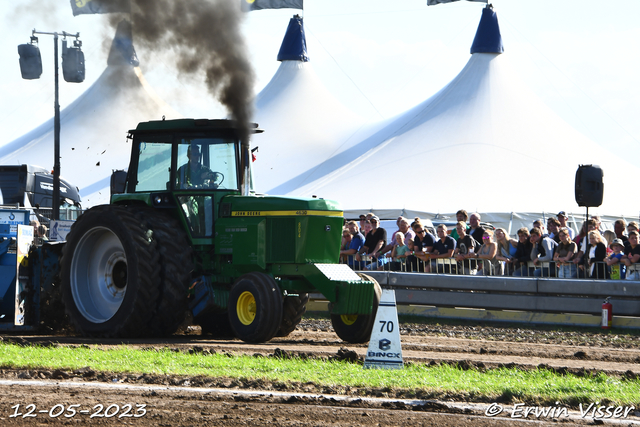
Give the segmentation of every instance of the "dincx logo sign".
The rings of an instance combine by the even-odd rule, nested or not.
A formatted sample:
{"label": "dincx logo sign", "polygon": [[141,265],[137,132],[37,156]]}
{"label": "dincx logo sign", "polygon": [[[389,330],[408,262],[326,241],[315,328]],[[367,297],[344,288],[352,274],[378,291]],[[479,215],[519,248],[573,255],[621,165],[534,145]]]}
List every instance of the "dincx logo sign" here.
{"label": "dincx logo sign", "polygon": [[383,289],[372,331],[371,337],[365,359],[364,368],[375,368],[398,369],[403,368],[403,363],[397,314],[397,310],[394,291],[389,289]]}

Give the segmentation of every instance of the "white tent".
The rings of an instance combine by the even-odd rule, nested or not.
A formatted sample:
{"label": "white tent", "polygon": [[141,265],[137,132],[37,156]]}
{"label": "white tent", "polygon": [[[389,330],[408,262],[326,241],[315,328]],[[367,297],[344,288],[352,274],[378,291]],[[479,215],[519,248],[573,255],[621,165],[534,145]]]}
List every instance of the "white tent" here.
{"label": "white tent", "polygon": [[291,19],[278,56],[281,63],[273,78],[256,97],[256,108],[254,119],[266,132],[253,137],[252,145],[258,146],[257,160],[252,164],[256,181],[256,191],[273,193],[272,189],[281,183],[297,176],[303,176],[315,166],[334,155],[363,123],[363,119],[344,107],[324,86],[317,76],[308,59],[302,18],[296,16]]}
{"label": "white tent", "polygon": [[[120,25],[113,40],[107,68],[91,87],[61,112],[60,152],[61,156],[61,176],[73,185],[79,187],[84,207],[110,202],[110,177],[113,170],[128,168],[131,145],[126,138],[128,130],[135,127],[139,121],[158,120],[165,114],[168,118],[180,117],[177,113],[156,96],[145,80],[139,68],[132,45],[130,24],[124,21]],[[32,164],[53,170],[54,126],[53,118],[19,138],[0,147],[0,164]]]}
{"label": "white tent", "polygon": [[450,83],[429,99],[391,120],[386,126],[308,171],[283,182],[276,190],[283,190],[287,195],[308,197],[312,195],[340,201],[347,212],[395,212],[392,219],[403,212],[454,212],[461,208],[483,212],[557,212],[561,210],[581,212],[575,201],[574,190],[575,174],[579,164],[594,164],[602,167],[605,177],[604,203],[598,210],[614,215],[634,213],[638,209],[630,201],[630,189],[618,184],[627,181],[638,169],[577,132],[562,120],[534,95],[511,68],[506,54],[502,54],[502,41],[495,12],[488,6],[483,13],[467,65]]}

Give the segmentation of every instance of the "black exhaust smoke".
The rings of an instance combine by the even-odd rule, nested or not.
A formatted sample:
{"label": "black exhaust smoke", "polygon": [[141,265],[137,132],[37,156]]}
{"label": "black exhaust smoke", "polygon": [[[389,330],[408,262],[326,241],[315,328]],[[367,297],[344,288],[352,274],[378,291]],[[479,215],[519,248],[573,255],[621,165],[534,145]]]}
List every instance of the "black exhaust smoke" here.
{"label": "black exhaust smoke", "polygon": [[[178,73],[194,74],[204,73],[208,91],[226,107],[233,119],[237,121],[240,133],[240,138],[248,147],[249,135],[248,125],[252,115],[253,90],[254,74],[248,59],[247,49],[240,30],[242,15],[239,2],[231,0],[131,0],[131,15],[134,45],[141,45],[153,52],[173,51],[175,55],[175,62]],[[123,16],[119,14],[108,15],[112,25],[117,26]]]}

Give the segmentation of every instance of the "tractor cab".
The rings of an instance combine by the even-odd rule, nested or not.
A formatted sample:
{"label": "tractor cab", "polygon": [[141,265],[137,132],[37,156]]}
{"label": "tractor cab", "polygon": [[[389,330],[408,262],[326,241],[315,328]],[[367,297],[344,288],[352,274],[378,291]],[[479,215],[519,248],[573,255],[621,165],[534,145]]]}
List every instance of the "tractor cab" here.
{"label": "tractor cab", "polygon": [[[127,195],[113,195],[112,200],[113,204],[124,198],[130,200],[137,195],[148,205],[158,208],[172,208],[179,207],[188,227],[192,239],[212,239],[214,234],[214,220],[219,216],[216,207],[224,196],[241,194],[244,182],[251,188],[251,179],[242,180],[248,175],[243,173],[243,148],[234,122],[229,120],[206,120],[180,119],[182,120],[158,121],[140,123],[136,129],[129,131],[129,136],[133,141],[134,146],[125,186]],[[252,133],[261,132],[255,124],[252,129]]]}

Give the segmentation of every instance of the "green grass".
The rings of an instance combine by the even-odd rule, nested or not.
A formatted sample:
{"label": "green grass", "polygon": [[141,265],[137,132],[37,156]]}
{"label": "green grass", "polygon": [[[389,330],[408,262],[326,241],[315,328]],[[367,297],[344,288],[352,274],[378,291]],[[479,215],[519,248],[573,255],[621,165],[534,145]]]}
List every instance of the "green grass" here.
{"label": "green grass", "polygon": [[0,343],[0,366],[7,368],[35,369],[39,368],[73,370],[89,366],[96,371],[133,374],[160,374],[269,381],[290,386],[296,383],[313,383],[320,387],[346,386],[359,388],[363,394],[383,390],[395,396],[422,397],[448,396],[479,401],[511,401],[553,404],[557,401],[571,406],[597,401],[640,406],[640,380],[618,378],[601,374],[578,376],[570,374],[561,375],[545,369],[521,370],[514,368],[502,368],[484,371],[465,370],[449,365],[428,366],[423,364],[411,364],[400,370],[368,370],[357,364],[315,359],[281,359],[266,357],[191,354],[167,350],[140,350],[123,346],[112,349],[24,346]]}

